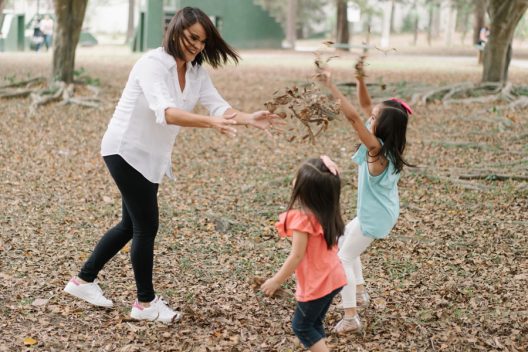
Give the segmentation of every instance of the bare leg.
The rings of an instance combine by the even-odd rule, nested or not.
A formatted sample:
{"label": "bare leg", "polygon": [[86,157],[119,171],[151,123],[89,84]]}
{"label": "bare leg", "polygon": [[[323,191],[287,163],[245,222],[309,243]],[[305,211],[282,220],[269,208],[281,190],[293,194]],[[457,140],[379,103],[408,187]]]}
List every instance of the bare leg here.
{"label": "bare leg", "polygon": [[313,345],[311,346],[309,350],[312,352],[328,352],[329,350],[327,346],[326,347],[325,339],[323,338]]}

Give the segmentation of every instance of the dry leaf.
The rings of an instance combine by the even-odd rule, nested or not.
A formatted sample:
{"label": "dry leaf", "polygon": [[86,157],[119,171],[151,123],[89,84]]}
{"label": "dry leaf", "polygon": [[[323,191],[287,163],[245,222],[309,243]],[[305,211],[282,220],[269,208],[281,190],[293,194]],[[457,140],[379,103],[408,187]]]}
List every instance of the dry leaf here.
{"label": "dry leaf", "polygon": [[25,337],[23,341],[24,345],[29,346],[31,346],[37,344],[38,342],[37,340],[31,337]]}
{"label": "dry leaf", "polygon": [[49,301],[49,299],[36,298],[31,304],[34,306],[45,306]]}

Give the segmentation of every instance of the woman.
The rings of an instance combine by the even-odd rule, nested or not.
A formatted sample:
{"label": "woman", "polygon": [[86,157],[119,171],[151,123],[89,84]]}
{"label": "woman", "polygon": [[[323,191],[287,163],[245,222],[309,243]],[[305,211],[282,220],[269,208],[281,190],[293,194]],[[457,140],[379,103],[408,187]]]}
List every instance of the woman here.
{"label": "woman", "polygon": [[[220,96],[201,64],[207,61],[214,69],[226,63],[229,58],[238,63],[239,56],[222,38],[207,15],[199,9],[187,7],[179,11],[172,19],[165,34],[162,47],[145,54],[134,66],[102,141],[102,155],[107,166],[122,195],[122,221],[109,230],[101,239],[77,276],[72,278],[65,288],[66,292],[97,306],[112,307],[114,303],[105,297],[95,280],[99,271],[131,239],[131,258],[137,289],[137,299],[132,308],[131,315],[135,319],[157,321],[168,323],[178,320],[180,315],[155,294],[152,281],[154,240],[158,229],[158,209],[157,196],[158,186],[165,174],[172,179],[171,164],[171,151],[180,127],[213,128],[223,134],[233,137],[236,133],[235,125],[247,125],[262,129],[269,133],[269,128],[278,116],[265,111],[260,111],[250,114],[236,111]],[[195,114],[191,112],[198,101],[209,110],[211,117]]]}

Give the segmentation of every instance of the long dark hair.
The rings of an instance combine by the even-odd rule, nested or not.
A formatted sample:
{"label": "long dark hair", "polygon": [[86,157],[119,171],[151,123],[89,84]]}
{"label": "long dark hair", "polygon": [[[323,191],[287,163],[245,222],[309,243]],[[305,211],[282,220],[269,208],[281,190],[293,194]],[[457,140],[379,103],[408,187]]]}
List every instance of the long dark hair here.
{"label": "long dark hair", "polygon": [[[292,209],[296,205],[313,213],[323,228],[324,236],[328,249],[330,249],[337,244],[338,238],[343,234],[344,226],[340,208],[340,199],[341,183],[339,175],[333,175],[320,158],[312,158],[304,162],[298,170],[287,211]],[[286,230],[287,225],[285,220],[284,225]]]}
{"label": "long dark hair", "polygon": [[375,136],[383,141],[382,148],[376,156],[381,155],[385,156],[393,162],[395,169],[394,173],[400,173],[404,165],[411,167],[415,166],[406,161],[403,157],[403,155],[406,145],[406,133],[408,121],[408,114],[404,107],[399,102],[392,100],[387,100],[382,102],[382,107],[379,115],[376,120],[375,130],[374,132]]}
{"label": "long dark hair", "polygon": [[185,7],[175,14],[167,27],[163,41],[163,47],[166,52],[175,58],[184,59],[183,51],[181,45],[180,38],[185,46],[192,46],[183,31],[198,22],[203,26],[206,34],[205,48],[196,57],[192,64],[193,66],[197,64],[200,65],[205,61],[215,68],[219,67],[226,63],[230,59],[236,63],[241,59],[236,51],[224,41],[220,34],[208,16],[201,10],[197,8]]}

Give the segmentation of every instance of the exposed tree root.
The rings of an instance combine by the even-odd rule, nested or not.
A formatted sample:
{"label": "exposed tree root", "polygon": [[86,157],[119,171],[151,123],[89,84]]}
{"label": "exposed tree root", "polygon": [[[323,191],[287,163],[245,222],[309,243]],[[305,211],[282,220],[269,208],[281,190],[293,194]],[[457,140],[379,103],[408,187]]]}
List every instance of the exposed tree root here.
{"label": "exposed tree root", "polygon": [[[423,93],[416,93],[412,96],[411,103],[415,104],[419,103],[426,104],[434,100],[438,100],[442,101],[444,105],[459,104],[466,104],[487,103],[499,101],[511,102],[505,109],[522,108],[528,106],[528,98],[521,93],[525,91],[524,87],[517,88],[514,93],[514,88],[511,82],[504,84],[500,83],[490,82],[480,84],[476,84],[464,82],[452,85],[448,85],[430,90]],[[474,96],[470,95],[476,95],[478,91],[483,91],[482,95]],[[471,96],[466,98],[463,96]]]}
{"label": "exposed tree root", "polygon": [[42,77],[37,77],[23,81],[11,83],[0,87],[0,99],[5,98],[20,98],[30,96],[31,102],[29,109],[30,115],[34,115],[40,106],[59,101],[61,105],[70,104],[74,104],[91,108],[99,108],[101,101],[99,97],[99,88],[91,85],[87,85],[82,82],[76,82],[77,86],[82,86],[92,92],[92,96],[84,97],[75,97],[75,85],[62,82],[53,82],[47,87],[42,87],[46,80]]}
{"label": "exposed tree root", "polygon": [[492,174],[477,174],[459,175],[458,178],[462,180],[479,180],[500,181],[510,180],[521,181],[528,181],[528,176],[516,175],[508,175],[496,174],[490,173]]}

